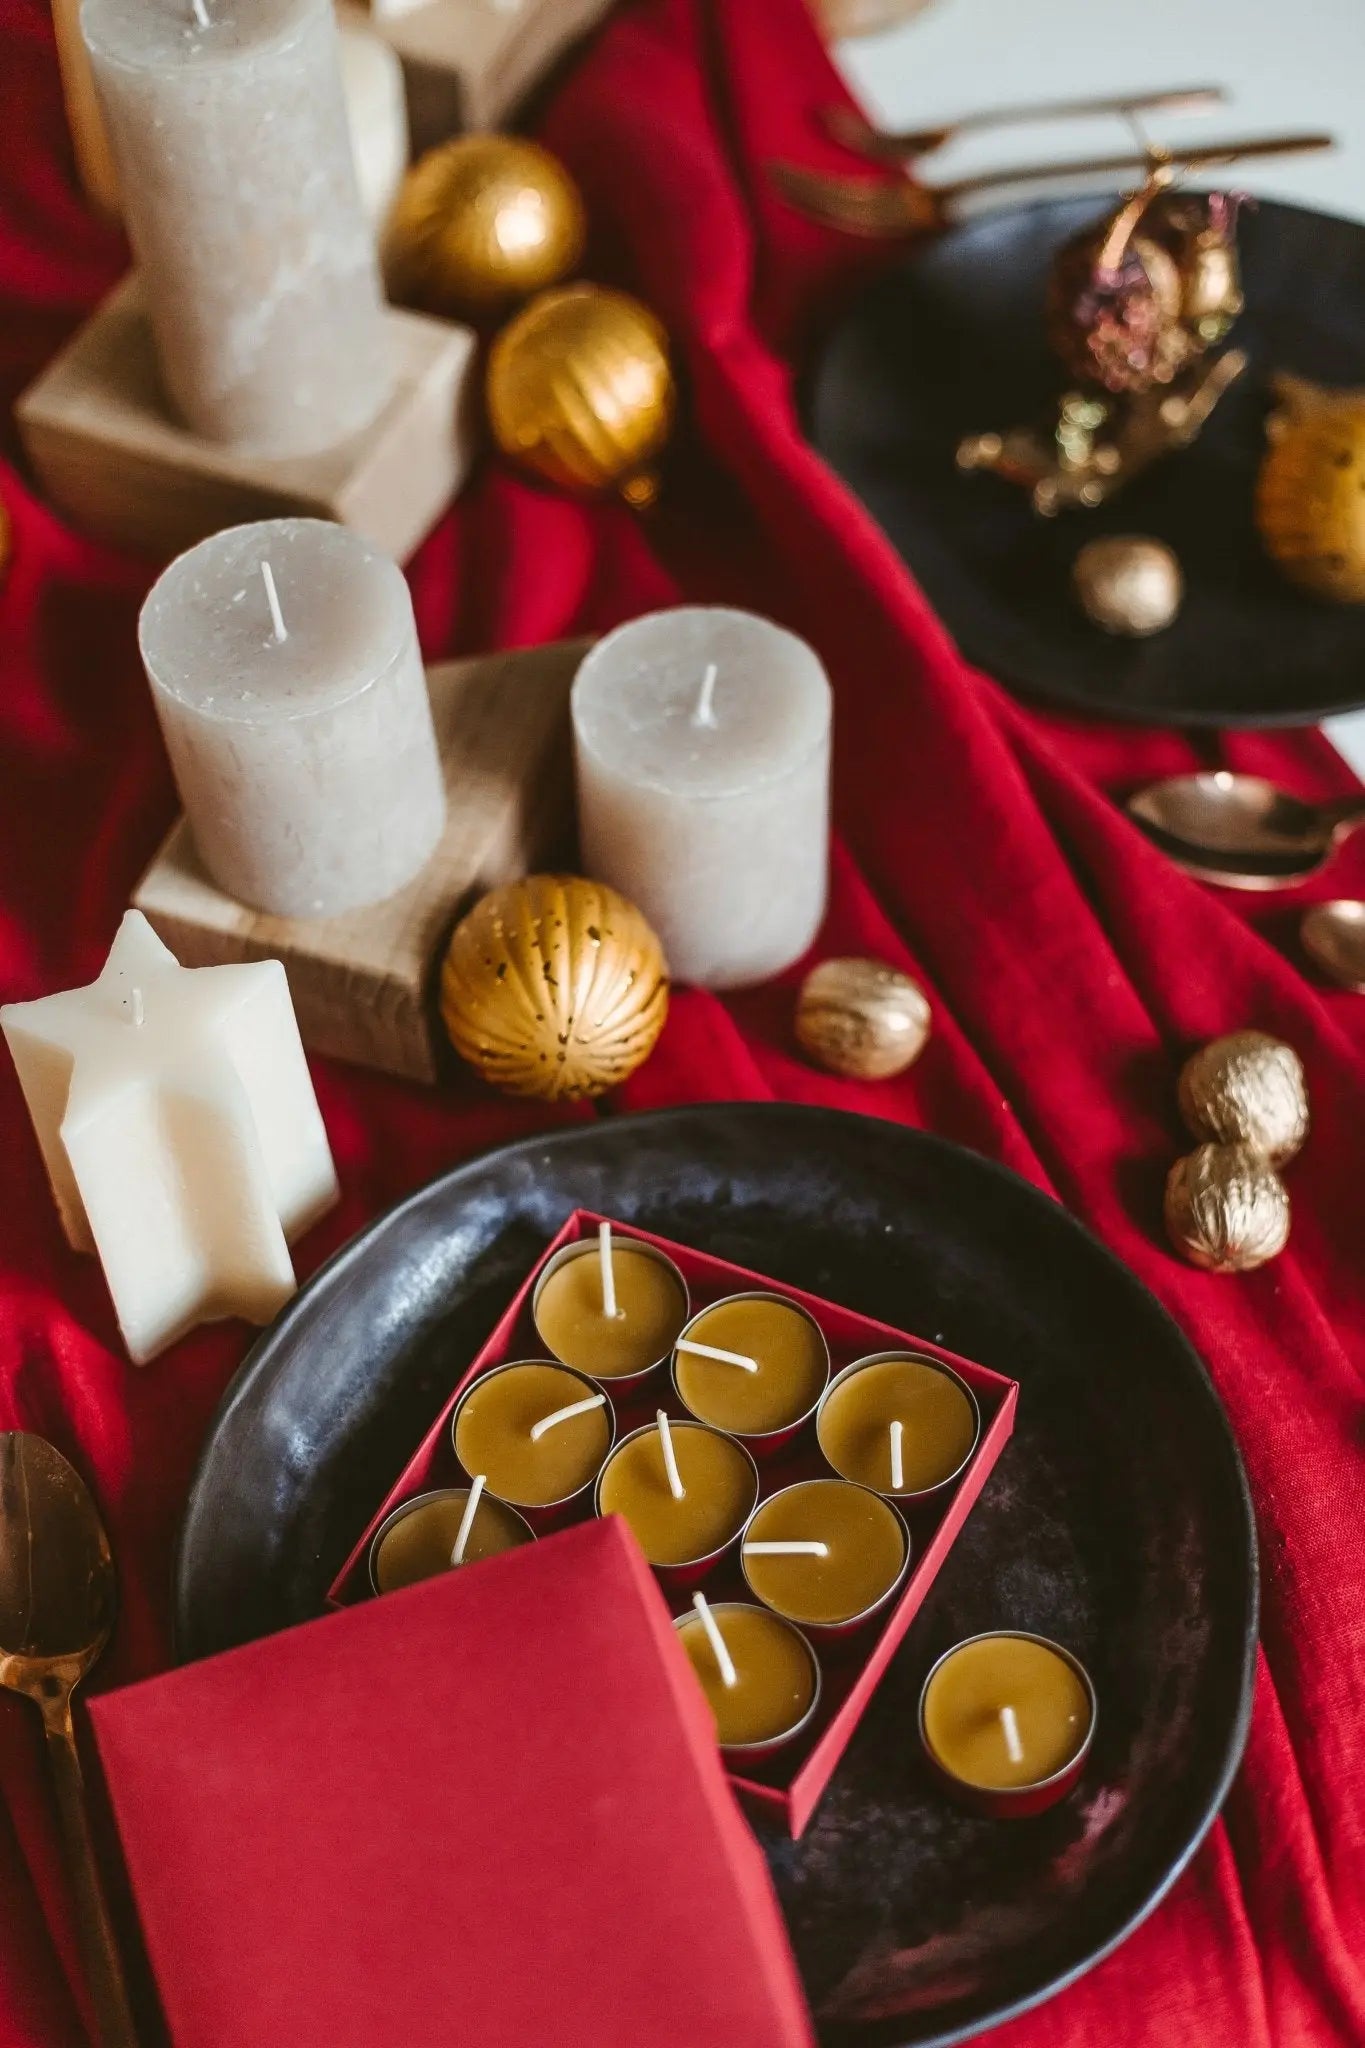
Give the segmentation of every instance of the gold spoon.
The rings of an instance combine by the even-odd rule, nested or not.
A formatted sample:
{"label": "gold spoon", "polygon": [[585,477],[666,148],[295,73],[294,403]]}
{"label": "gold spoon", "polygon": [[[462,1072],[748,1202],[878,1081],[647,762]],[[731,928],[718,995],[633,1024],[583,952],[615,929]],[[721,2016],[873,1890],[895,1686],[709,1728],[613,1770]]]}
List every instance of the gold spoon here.
{"label": "gold spoon", "polygon": [[1305,915],[1300,926],[1301,942],[1309,955],[1326,974],[1348,989],[1365,993],[1365,902],[1349,899],[1336,899],[1313,906]]}
{"label": "gold spoon", "polygon": [[1128,813],[1177,864],[1204,878],[1243,889],[1268,890],[1293,886],[1322,868],[1341,840],[1365,821],[1365,795],[1316,804],[1299,801],[1263,778],[1222,770],[1162,780],[1141,790],[1128,800]]}
{"label": "gold spoon", "polygon": [[966,133],[1003,125],[1039,123],[1077,117],[1127,116],[1147,112],[1203,112],[1226,101],[1226,90],[1219,86],[1194,86],[1086,99],[1006,106],[980,110],[946,124],[899,132],[880,131],[852,106],[838,102],[820,108],[820,119],[827,132],[845,146],[883,161],[896,162],[933,152]]}
{"label": "gold spoon", "polygon": [[108,1542],[93,1501],[78,1474],[45,1438],[22,1432],[0,1432],[0,1685],[33,1699],[42,1714],[75,1907],[78,1936],[102,2048],[135,2048],[136,2038],[120,1961],[96,1866],[72,1717],[72,1693],[104,1649],[114,1621],[115,1580]]}

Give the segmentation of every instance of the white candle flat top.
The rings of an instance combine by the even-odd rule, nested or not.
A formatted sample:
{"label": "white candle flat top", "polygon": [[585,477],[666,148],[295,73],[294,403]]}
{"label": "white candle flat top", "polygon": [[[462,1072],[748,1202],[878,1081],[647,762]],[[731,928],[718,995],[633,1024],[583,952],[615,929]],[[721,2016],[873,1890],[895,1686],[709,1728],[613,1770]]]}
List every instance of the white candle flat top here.
{"label": "white candle flat top", "polygon": [[726,608],[683,607],[635,619],[606,636],[585,658],[573,685],[572,702],[577,745],[606,773],[663,792],[704,798],[739,794],[785,775],[824,744],[831,719],[832,693],[820,660],[806,643],[768,620]]}
{"label": "white candle flat top", "polygon": [[133,70],[178,69],[245,56],[286,43],[330,0],[204,0],[203,12],[210,18],[206,27],[197,18],[192,0],[84,0],[81,17],[83,37],[101,58]]}
{"label": "white candle flat top", "polygon": [[[323,520],[264,521],[218,533],[174,561],[152,589],[140,617],[139,637],[143,660],[156,687],[203,715],[218,720],[259,725],[307,717],[344,703],[368,687],[416,643],[412,607],[405,579],[394,563],[347,529]],[[287,638],[276,637],[262,565],[268,561]]]}

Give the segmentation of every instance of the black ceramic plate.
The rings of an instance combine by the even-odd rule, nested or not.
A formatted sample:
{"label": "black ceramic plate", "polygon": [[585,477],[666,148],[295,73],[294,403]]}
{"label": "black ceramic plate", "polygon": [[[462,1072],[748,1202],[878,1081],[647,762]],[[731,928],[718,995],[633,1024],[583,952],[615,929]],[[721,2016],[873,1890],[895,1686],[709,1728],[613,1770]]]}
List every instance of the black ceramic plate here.
{"label": "black ceramic plate", "polygon": [[[1162,1894],[1210,1824],[1240,1754],[1249,1706],[1256,1620],[1255,1546],[1244,1477],[1225,1417],[1196,1356],[1151,1295],[1065,1212],[1012,1175],[954,1146],[888,1124],[793,1106],[709,1106],[593,1125],[509,1148],[457,1169],[407,1200],[335,1256],[260,1340],[227,1395],[196,1476],[179,1549],[176,1612],[182,1654],[194,1657],[317,1613],[333,1574],[414,1444],[549,1237],[576,1204],[614,1214],[934,1338],[1021,1380],[1019,1426],[800,1843],[773,1842],[770,1857],[824,2042],[848,2048],[955,2040],[1058,1988],[1119,1940]],[[1002,1623],[1039,1631],[1073,1646],[1094,1672],[1101,1705],[1097,1743],[1082,1794],[1034,1822],[995,1823],[962,1815],[927,1784],[918,1760],[914,1718],[920,1681],[938,1652],[961,1636]]]}
{"label": "black ceramic plate", "polygon": [[[964,433],[1017,425],[1045,413],[1061,381],[1044,343],[1041,312],[1047,266],[1059,241],[1100,214],[1106,202],[1093,196],[992,213],[952,231],[871,287],[836,327],[810,381],[808,411],[813,442],[877,517],[966,655],[1020,692],[1110,718],[1219,726],[1309,722],[1365,703],[1365,606],[1331,606],[1297,594],[1269,564],[1254,530],[1252,504],[1271,371],[1287,368],[1332,384],[1365,384],[1365,227],[1269,201],[1243,211],[1239,233],[1247,308],[1232,336],[1252,360],[1193,447],[1155,466],[1102,509],[1038,520],[1023,491],[992,476],[958,472],[953,452]],[[1089,623],[1069,597],[1069,566],[1086,538],[1123,531],[1156,534],[1175,548],[1187,572],[1187,602],[1172,627],[1144,642],[1116,641]]]}

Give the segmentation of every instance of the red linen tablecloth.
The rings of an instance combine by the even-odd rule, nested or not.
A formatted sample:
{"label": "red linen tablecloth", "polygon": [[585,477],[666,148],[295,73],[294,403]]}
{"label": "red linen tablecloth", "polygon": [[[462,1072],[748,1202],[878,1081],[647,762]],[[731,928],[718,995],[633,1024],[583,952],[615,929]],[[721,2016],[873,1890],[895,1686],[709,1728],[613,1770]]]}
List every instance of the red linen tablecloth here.
{"label": "red linen tablecloth", "polygon": [[[885,540],[800,438],[791,369],[814,319],[870,259],[785,209],[763,185],[768,156],[850,168],[810,117],[838,88],[800,0],[628,0],[555,94],[543,131],[583,183],[595,228],[593,273],[638,288],[670,324],[688,391],[688,420],[662,508],[643,523],[619,506],[584,507],[488,464],[411,566],[427,653],[472,651],[592,630],[678,597],[733,600],[781,618],[815,641],[837,684],[837,842],[832,910],[818,950],[872,952],[913,969],[935,999],[935,1039],[908,1077],[875,1086],[831,1080],[796,1057],[789,1027],[795,977],[737,998],[680,993],[658,1053],[622,1094],[622,1107],[734,1097],[814,1100],[934,1129],[1002,1159],[1073,1206],[1171,1306],[1210,1364],[1251,1469],[1266,1570],[1263,1646],[1249,1752],[1224,1818],[1174,1892],[1124,1948],[1062,1997],[992,2037],[1009,2047],[1355,2044],[1365,2040],[1364,1566],[1361,1437],[1365,1320],[1360,1162],[1365,1004],[1311,987],[1293,950],[1294,906],[1245,904],[1184,880],[1125,824],[1110,798],[1149,775],[1218,761],[1270,774],[1308,796],[1338,793],[1351,777],[1320,738],[1133,733],[1026,711],[961,662]],[[94,976],[134,881],[172,813],[172,791],[136,653],[133,622],[150,574],[67,531],[33,494],[18,457],[7,404],[124,267],[125,250],[77,199],[44,0],[0,0],[0,485],[15,527],[14,556],[0,591],[0,729],[4,766],[0,877],[0,988],[21,998]],[[11,1070],[0,1071],[0,1425],[43,1431],[93,1479],[120,1562],[124,1609],[103,1682],[143,1675],[167,1659],[168,1558],[197,1443],[248,1338],[240,1326],[207,1330],[143,1372],[123,1359],[97,1268],[65,1249]],[[1178,1060],[1193,1042],[1251,1022],[1285,1035],[1307,1060],[1316,1127],[1292,1175],[1294,1242],[1280,1262],[1241,1281],[1197,1275],[1164,1249],[1158,1216],[1164,1172],[1183,1142],[1172,1104]],[[81,2042],[75,1963],[35,1715],[0,1700],[0,2043],[53,2048]],[[434,1093],[318,1062],[316,1080],[346,1190],[344,1204],[301,1248],[304,1272],[385,1204],[461,1155],[574,1114],[508,1105],[465,1083]],[[1330,893],[1365,893],[1365,834],[1334,868]],[[981,98],[1002,85],[982,50]]]}

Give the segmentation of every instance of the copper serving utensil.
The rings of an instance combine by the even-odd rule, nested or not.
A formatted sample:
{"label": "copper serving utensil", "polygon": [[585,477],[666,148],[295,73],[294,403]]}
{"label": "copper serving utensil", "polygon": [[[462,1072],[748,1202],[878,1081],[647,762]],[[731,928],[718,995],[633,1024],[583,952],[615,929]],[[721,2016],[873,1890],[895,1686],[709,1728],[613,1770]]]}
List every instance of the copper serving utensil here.
{"label": "copper serving utensil", "polygon": [[1227,95],[1222,86],[1206,85],[1130,94],[982,109],[944,125],[894,132],[878,129],[850,104],[836,103],[820,108],[820,124],[836,141],[875,160],[894,163],[929,154],[961,136],[992,127],[1074,118],[1113,116],[1124,118],[1151,112],[1202,112],[1225,102]]}
{"label": "copper serving utensil", "polygon": [[1300,928],[1300,938],[1306,952],[1327,975],[1349,990],[1365,993],[1365,902],[1351,899],[1336,899],[1313,906],[1304,916]]}
{"label": "copper serving utensil", "polygon": [[1127,811],[1162,850],[1187,871],[1225,886],[1262,891],[1294,886],[1316,873],[1348,834],[1365,822],[1365,795],[1316,804],[1298,800],[1261,777],[1219,771],[1164,779],[1141,790],[1128,800]]}
{"label": "copper serving utensil", "polygon": [[[1056,163],[1023,165],[980,173],[941,185],[925,186],[906,179],[887,180],[832,176],[784,161],[771,161],[766,169],[774,187],[791,205],[821,224],[870,240],[941,231],[951,224],[952,207],[962,198],[987,190],[1032,182],[1039,179],[1144,174],[1152,157],[1131,151],[1111,156]],[[1182,169],[1219,166],[1253,158],[1316,152],[1333,147],[1335,138],[1323,132],[1235,139],[1173,151],[1170,160]]]}
{"label": "copper serving utensil", "polygon": [[97,1870],[72,1717],[72,1693],[102,1652],[112,1628],[115,1606],[114,1572],[106,1535],[89,1492],[75,1471],[46,1439],[24,1432],[0,1432],[0,1684],[33,1700],[42,1714],[75,1908],[78,1938],[102,2048],[136,2048],[136,2036],[117,1948]]}

